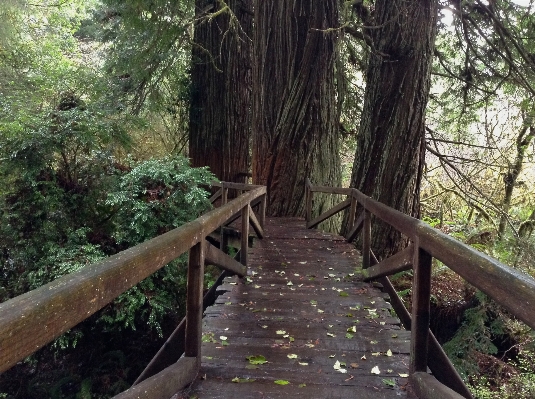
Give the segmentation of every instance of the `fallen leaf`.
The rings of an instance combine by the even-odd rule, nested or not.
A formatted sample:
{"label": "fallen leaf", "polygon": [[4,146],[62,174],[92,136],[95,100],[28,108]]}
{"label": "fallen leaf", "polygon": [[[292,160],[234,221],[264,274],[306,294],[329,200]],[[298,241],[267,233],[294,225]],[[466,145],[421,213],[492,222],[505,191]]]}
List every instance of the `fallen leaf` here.
{"label": "fallen leaf", "polygon": [[246,357],[250,364],[256,365],[263,364],[267,363],[267,362],[266,358],[262,355],[251,355]]}
{"label": "fallen leaf", "polygon": [[286,331],[282,330],[278,330],[277,329],[276,334],[281,335],[287,334],[286,333]]}
{"label": "fallen leaf", "polygon": [[339,372],[343,373],[347,373],[347,369],[346,369],[342,367],[346,364],[342,363],[341,363],[337,360],[333,366],[334,369]]}
{"label": "fallen leaf", "polygon": [[356,332],[356,326],[351,326],[353,327],[349,327],[347,330],[347,332],[357,333]]}
{"label": "fallen leaf", "polygon": [[386,385],[390,387],[395,387],[396,384],[394,380],[390,379],[382,379],[382,382]]}
{"label": "fallen leaf", "polygon": [[327,336],[332,337],[336,337],[336,335],[332,333],[327,333]]}
{"label": "fallen leaf", "polygon": [[378,366],[376,366],[372,368],[371,372],[372,374],[376,374],[376,375],[380,374],[380,371]]}
{"label": "fallen leaf", "polygon": [[347,339],[352,339],[354,336],[354,334],[348,333],[346,333],[345,336]]}
{"label": "fallen leaf", "polygon": [[409,374],[403,373],[399,373],[398,375],[403,378],[405,378],[409,377]]}
{"label": "fallen leaf", "polygon": [[253,382],[256,380],[254,379],[246,378],[242,378],[236,377],[232,379],[232,382],[237,383],[242,383]]}
{"label": "fallen leaf", "polygon": [[308,363],[306,362],[298,362],[299,365],[304,366],[308,366]]}
{"label": "fallen leaf", "polygon": [[286,385],[290,384],[290,382],[286,380],[275,380],[274,383],[280,385]]}
{"label": "fallen leaf", "polygon": [[352,363],[350,364],[351,368],[352,368],[354,369],[359,367],[360,366],[356,363]]}
{"label": "fallen leaf", "polygon": [[289,354],[286,356],[290,359],[297,359],[298,357],[298,355],[296,354]]}
{"label": "fallen leaf", "polygon": [[393,355],[391,350],[389,348],[386,353],[386,357],[387,356],[389,357]]}

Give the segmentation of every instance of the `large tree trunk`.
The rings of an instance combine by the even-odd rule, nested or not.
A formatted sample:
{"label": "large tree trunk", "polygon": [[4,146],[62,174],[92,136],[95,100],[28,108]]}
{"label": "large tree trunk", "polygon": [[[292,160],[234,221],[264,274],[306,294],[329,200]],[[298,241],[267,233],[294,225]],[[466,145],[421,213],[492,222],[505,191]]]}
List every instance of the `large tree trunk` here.
{"label": "large tree trunk", "polygon": [[[328,30],[338,24],[337,0],[310,1],[306,0],[255,0],[255,63],[253,75],[254,86],[253,125],[254,142],[253,149],[253,181],[268,186],[268,213],[273,216],[304,215],[304,192],[305,180],[308,176],[314,184],[339,185],[340,181],[338,126],[339,118],[335,96],[334,65],[337,37],[337,30]],[[315,202],[316,212],[328,205],[324,199],[318,198]]]}
{"label": "large tree trunk", "polygon": [[[250,169],[251,98],[252,26],[253,19],[252,0],[227,0],[228,10],[211,19],[201,14],[197,15],[200,22],[195,28],[192,55],[192,84],[190,120],[189,155],[192,161],[192,166],[209,166],[212,172],[223,181],[242,181]],[[196,4],[198,11],[206,1],[197,0]],[[219,9],[211,9],[209,13],[217,13]]]}
{"label": "large tree trunk", "polygon": [[[419,188],[424,160],[425,142],[425,111],[428,97],[437,18],[437,0],[378,0],[375,4],[375,27],[367,31],[373,42],[367,72],[364,105],[357,141],[355,161],[352,173],[351,185],[371,197],[409,215],[419,217]],[[404,243],[399,234],[382,223],[374,223],[372,234],[372,249],[382,256],[397,251]]]}

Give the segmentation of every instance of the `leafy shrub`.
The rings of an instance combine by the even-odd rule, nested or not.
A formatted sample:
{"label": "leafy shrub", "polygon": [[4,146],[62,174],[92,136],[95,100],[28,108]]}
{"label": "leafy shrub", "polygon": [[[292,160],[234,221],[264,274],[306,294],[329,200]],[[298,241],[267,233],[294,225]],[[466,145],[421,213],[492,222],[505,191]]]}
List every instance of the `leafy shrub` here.
{"label": "leafy shrub", "polygon": [[[116,121],[108,120],[101,114],[91,111],[76,98],[66,96],[52,113],[44,113],[33,120],[35,126],[17,129],[17,123],[0,125],[1,147],[0,179],[5,183],[0,194],[0,260],[2,267],[0,274],[0,302],[40,286],[126,248],[145,241],[194,219],[210,207],[206,191],[199,187],[208,184],[215,177],[205,169],[192,169],[185,157],[174,157],[120,165],[112,155],[117,148],[128,148],[129,139],[117,126]],[[104,329],[135,328],[138,323],[147,323],[161,333],[161,322],[165,314],[178,308],[183,299],[186,276],[184,262],[179,260],[154,274],[121,296],[101,312],[99,320]],[[58,346],[63,348],[80,337],[74,330],[70,335],[73,339],[64,336]]]}

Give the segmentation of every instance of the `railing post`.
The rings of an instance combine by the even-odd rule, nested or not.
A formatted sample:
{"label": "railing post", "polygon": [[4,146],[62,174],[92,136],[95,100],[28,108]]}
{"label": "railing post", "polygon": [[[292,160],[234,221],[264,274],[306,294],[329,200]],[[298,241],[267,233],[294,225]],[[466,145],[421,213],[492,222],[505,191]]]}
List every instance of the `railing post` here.
{"label": "railing post", "polygon": [[414,274],[413,281],[411,331],[411,352],[410,373],[421,372],[427,372],[428,344],[430,313],[431,276],[432,264],[432,256],[428,253],[419,247],[419,243],[416,239],[414,250],[413,261]]}
{"label": "railing post", "polygon": [[247,205],[241,209],[241,244],[240,257],[240,261],[243,265],[247,266],[248,245],[249,231],[249,205]]}
{"label": "railing post", "polygon": [[370,261],[371,239],[371,215],[368,210],[364,209],[363,236],[362,262],[362,269],[366,269],[370,267]]}
{"label": "railing post", "polygon": [[228,188],[226,187],[224,182],[222,182],[222,188],[221,186],[222,192],[222,205],[225,205],[228,201]]}
{"label": "railing post", "polygon": [[261,196],[261,200],[259,206],[258,215],[259,213],[259,221],[260,225],[264,230],[265,226],[266,211],[267,205],[267,195],[265,194]]}
{"label": "railing post", "polygon": [[357,201],[355,197],[354,197],[352,192],[351,197],[351,204],[349,214],[348,225],[347,230],[349,231],[352,229],[355,222],[356,215]]}
{"label": "railing post", "polygon": [[312,201],[313,193],[311,189],[310,188],[310,181],[307,179],[305,187],[306,205],[306,220],[307,224],[311,219],[312,211]]}
{"label": "railing post", "polygon": [[185,357],[196,357],[200,366],[200,359],[202,339],[202,324],[203,302],[203,288],[204,266],[204,239],[190,249],[189,254],[187,289],[186,324],[185,339]]}
{"label": "railing post", "polygon": [[[222,251],[226,251],[227,247],[227,241],[225,235],[225,227],[223,224],[220,228],[220,248]],[[223,181],[221,187],[222,192],[221,197],[221,206],[225,205],[228,201],[228,188],[225,187],[225,183]]]}

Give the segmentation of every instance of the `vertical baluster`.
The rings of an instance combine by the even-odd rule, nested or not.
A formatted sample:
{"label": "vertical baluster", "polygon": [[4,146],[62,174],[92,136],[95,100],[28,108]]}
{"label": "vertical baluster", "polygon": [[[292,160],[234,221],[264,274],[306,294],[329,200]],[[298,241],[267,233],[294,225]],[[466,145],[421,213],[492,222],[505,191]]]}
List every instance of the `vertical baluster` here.
{"label": "vertical baluster", "polygon": [[200,357],[202,338],[202,323],[203,301],[204,254],[204,249],[203,240],[190,249],[189,256],[187,283],[186,329],[185,335],[185,357],[197,357],[200,366]]}
{"label": "vertical baluster", "polygon": [[370,267],[370,261],[371,239],[371,214],[365,209],[362,211],[364,212],[363,235],[362,263],[363,270]]}
{"label": "vertical baluster", "polygon": [[430,315],[431,272],[432,266],[432,258],[430,254],[418,247],[418,240],[416,240],[413,258],[414,275],[413,280],[412,309],[411,336],[411,355],[410,372],[427,372],[428,343],[428,339]]}
{"label": "vertical baluster", "polygon": [[355,197],[351,193],[351,203],[347,227],[347,232],[351,231],[354,225],[356,216],[357,201]]}
{"label": "vertical baluster", "polygon": [[[225,235],[225,227],[223,224],[220,228],[220,248],[222,251],[226,251],[227,247],[227,241]],[[221,206],[225,205],[228,201],[228,188],[225,187],[225,183],[223,181],[221,189],[222,191],[221,202]]]}
{"label": "vertical baluster", "polygon": [[267,195],[265,194],[263,195],[262,195],[260,199],[261,199],[258,212],[259,214],[259,221],[260,225],[264,230],[265,226],[266,211],[267,203]]}
{"label": "vertical baluster", "polygon": [[307,183],[305,187],[306,201],[306,223],[311,222],[313,193],[309,185],[309,181],[307,178]]}
{"label": "vertical baluster", "polygon": [[247,266],[248,249],[249,227],[249,205],[247,205],[241,209],[241,242],[240,261],[242,264]]}

